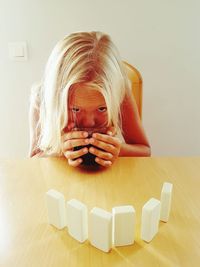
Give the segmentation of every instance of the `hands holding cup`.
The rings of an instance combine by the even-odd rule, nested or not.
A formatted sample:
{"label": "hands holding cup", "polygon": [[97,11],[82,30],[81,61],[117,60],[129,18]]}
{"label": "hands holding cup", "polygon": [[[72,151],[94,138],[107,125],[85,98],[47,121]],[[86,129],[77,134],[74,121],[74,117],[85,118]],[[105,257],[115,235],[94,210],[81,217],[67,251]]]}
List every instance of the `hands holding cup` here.
{"label": "hands holding cup", "polygon": [[112,126],[107,128],[99,128],[89,129],[83,128],[77,129],[75,128],[68,132],[63,135],[63,154],[68,160],[69,165],[76,167],[83,163],[87,165],[98,164],[105,167],[111,166],[118,156],[120,152],[121,144],[120,140],[115,136],[116,132]]}

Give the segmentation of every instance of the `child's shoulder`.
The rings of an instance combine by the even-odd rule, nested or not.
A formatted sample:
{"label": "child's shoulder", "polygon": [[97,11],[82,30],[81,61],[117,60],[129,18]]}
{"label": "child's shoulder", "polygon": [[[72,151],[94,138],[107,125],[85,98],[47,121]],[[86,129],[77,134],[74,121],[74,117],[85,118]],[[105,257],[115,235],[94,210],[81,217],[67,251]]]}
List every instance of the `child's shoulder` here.
{"label": "child's shoulder", "polygon": [[41,82],[37,82],[39,83],[35,83],[31,86],[31,90],[30,101],[31,105],[38,108],[40,103],[41,94],[41,90],[42,84]]}

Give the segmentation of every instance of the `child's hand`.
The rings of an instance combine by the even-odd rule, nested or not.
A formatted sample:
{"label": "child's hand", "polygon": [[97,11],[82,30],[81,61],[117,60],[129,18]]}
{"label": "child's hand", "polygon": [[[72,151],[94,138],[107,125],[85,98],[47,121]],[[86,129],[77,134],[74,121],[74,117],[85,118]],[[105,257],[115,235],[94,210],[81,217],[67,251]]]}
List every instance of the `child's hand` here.
{"label": "child's hand", "polygon": [[107,134],[94,133],[90,139],[89,138],[89,142],[91,145],[96,147],[90,147],[89,150],[90,153],[96,155],[95,161],[99,164],[106,167],[112,165],[112,164],[117,158],[120,152],[121,145],[121,141],[116,137],[113,136],[117,133],[116,132],[113,127],[107,130]]}
{"label": "child's hand", "polygon": [[74,151],[74,148],[80,146],[85,146],[89,144],[89,139],[87,139],[88,135],[88,133],[84,131],[78,131],[74,130],[66,133],[63,136],[63,148],[62,148],[64,156],[68,159],[68,164],[74,167],[75,167],[79,166],[82,162],[81,156],[82,156],[88,153],[88,149],[89,148],[85,147],[79,150]]}

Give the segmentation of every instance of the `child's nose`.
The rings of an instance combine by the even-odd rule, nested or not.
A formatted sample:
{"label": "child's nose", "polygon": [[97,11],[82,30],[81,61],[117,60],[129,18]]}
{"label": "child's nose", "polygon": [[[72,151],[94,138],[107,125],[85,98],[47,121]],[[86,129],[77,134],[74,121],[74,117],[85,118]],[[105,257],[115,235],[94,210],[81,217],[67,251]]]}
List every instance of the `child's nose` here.
{"label": "child's nose", "polygon": [[91,128],[95,126],[95,119],[93,114],[92,113],[90,114],[86,114],[83,119],[82,122],[83,127],[86,128]]}

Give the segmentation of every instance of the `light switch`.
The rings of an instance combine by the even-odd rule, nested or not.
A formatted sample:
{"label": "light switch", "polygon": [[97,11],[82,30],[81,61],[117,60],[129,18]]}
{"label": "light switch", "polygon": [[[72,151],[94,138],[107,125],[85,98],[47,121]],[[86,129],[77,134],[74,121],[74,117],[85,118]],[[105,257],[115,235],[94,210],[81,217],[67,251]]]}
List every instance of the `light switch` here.
{"label": "light switch", "polygon": [[24,57],[24,48],[23,47],[19,45],[20,46],[16,46],[14,50],[14,56],[17,57]]}
{"label": "light switch", "polygon": [[9,52],[9,56],[10,60],[17,61],[26,61],[27,59],[27,43],[25,42],[12,42],[8,43]]}

